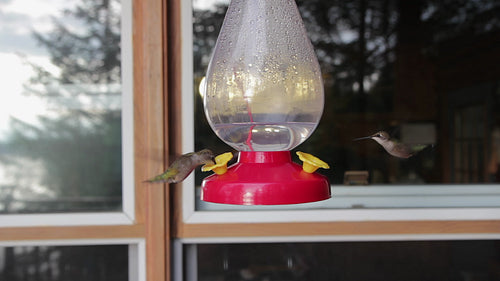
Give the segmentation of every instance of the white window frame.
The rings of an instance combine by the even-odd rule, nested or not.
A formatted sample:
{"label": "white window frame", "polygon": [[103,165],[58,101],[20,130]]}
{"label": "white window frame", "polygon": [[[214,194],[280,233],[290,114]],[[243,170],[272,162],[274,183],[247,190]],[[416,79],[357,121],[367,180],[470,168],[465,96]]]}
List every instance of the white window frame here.
{"label": "white window frame", "polygon": [[135,218],[134,169],[134,136],[133,129],[134,125],[133,106],[133,66],[132,43],[132,0],[121,0],[122,6],[121,31],[122,84],[122,121],[121,119],[122,130],[122,211],[112,212],[79,212],[36,214],[10,214],[0,215],[0,226],[5,227],[44,226],[68,226],[91,225],[128,225],[133,224]]}
{"label": "white window frame", "polygon": [[[455,185],[447,184],[438,186],[445,189],[448,193],[443,193],[443,190],[436,192],[430,191],[438,185],[419,185],[420,191],[415,188],[410,188],[410,194],[401,193],[398,189],[410,187],[401,185],[397,186],[371,186],[370,194],[365,195],[361,193],[370,189],[361,189],[332,185],[333,197],[352,199],[356,196],[363,196],[367,206],[388,198],[388,196],[409,202],[411,207],[393,207],[389,204],[379,206],[375,208],[355,209],[305,209],[299,207],[293,210],[265,210],[258,206],[251,206],[252,211],[243,211],[236,207],[223,207],[226,211],[222,210],[198,211],[195,206],[196,191],[193,177],[192,175],[183,182],[182,201],[182,221],[187,224],[214,223],[259,223],[313,222],[364,221],[377,221],[458,220],[500,220],[500,207],[481,207],[481,200],[491,199],[493,195],[500,202],[500,184],[482,185]],[[192,1],[182,0],[181,10],[182,62],[182,147],[183,154],[194,150],[194,122],[193,109],[194,105],[192,76],[193,72],[193,58]],[[438,200],[444,200],[447,204],[437,207],[423,207],[410,201],[417,198],[429,197],[429,193],[437,197],[432,200],[436,205]],[[449,202],[466,202],[471,199],[475,200],[465,207],[458,207]],[[305,204],[301,206],[309,206]]]}

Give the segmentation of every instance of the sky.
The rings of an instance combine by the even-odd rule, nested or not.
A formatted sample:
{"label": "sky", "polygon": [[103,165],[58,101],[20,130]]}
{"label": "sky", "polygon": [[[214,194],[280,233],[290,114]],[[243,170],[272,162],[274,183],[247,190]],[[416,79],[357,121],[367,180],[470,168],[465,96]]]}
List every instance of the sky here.
{"label": "sky", "polygon": [[211,9],[209,8],[214,7],[215,4],[220,3],[225,3],[225,4],[229,3],[229,0],[193,0],[193,8],[198,9]]}
{"label": "sky", "polygon": [[68,8],[74,5],[74,1],[54,0],[0,0],[0,52],[12,52],[14,51],[36,55],[40,55],[45,54],[44,50],[38,47],[33,39],[32,32],[35,30],[42,33],[50,31],[53,26],[51,17],[57,17],[64,8]]}
{"label": "sky", "polygon": [[24,95],[23,85],[33,74],[31,67],[26,64],[25,60],[44,66],[49,71],[57,73],[57,68],[50,63],[46,50],[37,45],[33,37],[33,30],[42,33],[49,32],[52,28],[52,17],[58,16],[64,8],[69,8],[75,2],[62,0],[0,0],[0,91],[1,95],[0,104],[0,139],[4,138],[8,128],[8,124],[11,117],[17,118],[30,123],[36,122],[37,116],[45,113],[43,101],[35,97]]}
{"label": "sky", "polygon": [[[33,36],[33,30],[43,34],[52,30],[52,17],[58,16],[64,8],[70,7],[76,2],[61,0],[0,0],[0,142],[9,136],[9,122],[12,117],[34,125],[38,124],[38,116],[47,114],[46,106],[43,100],[37,97],[26,95],[23,86],[34,73],[31,67],[27,65],[26,60],[41,66],[51,72],[57,74],[58,68],[51,64],[46,50],[38,46]],[[0,184],[5,183],[5,180],[11,178],[11,171],[3,167],[0,171]],[[38,192],[45,191],[37,184],[32,185],[33,191]],[[33,170],[43,170],[28,166]],[[37,163],[26,163],[31,165]]]}

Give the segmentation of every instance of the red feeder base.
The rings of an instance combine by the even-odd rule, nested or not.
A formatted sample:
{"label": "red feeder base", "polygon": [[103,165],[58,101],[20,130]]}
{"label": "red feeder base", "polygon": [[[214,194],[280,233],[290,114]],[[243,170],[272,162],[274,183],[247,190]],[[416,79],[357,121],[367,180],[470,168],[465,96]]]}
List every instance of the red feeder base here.
{"label": "red feeder base", "polygon": [[325,176],[315,173],[308,173],[303,171],[301,166],[291,161],[290,151],[256,152],[241,151],[238,162],[231,166],[225,174],[221,175],[214,174],[205,178],[202,184],[201,200],[208,202],[228,204],[249,205],[273,205],[307,203],[324,200],[331,197],[329,181]]}

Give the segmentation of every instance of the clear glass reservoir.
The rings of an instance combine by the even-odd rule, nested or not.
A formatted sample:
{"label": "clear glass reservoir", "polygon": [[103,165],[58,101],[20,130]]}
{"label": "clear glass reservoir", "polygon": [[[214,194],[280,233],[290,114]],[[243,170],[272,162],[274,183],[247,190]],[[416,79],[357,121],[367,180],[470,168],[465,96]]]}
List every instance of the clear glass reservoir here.
{"label": "clear glass reservoir", "polygon": [[213,131],[226,143],[240,151],[281,151],[293,149],[309,137],[316,127],[322,115],[324,103],[323,85],[319,64],[305,29],[297,7],[294,0],[231,0],[207,73],[204,100],[205,112]]}

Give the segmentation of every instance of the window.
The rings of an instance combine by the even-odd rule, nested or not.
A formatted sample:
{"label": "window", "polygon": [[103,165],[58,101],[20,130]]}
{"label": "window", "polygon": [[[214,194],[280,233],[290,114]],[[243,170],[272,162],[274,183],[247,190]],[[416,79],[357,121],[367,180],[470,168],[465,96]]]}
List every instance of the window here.
{"label": "window", "polygon": [[453,241],[382,241],[348,242],[325,242],[234,244],[200,244],[195,247],[191,245],[185,247],[186,259],[198,265],[192,277],[184,280],[328,280],[464,280],[468,278],[476,280],[498,280],[499,242],[490,240],[474,241]]}
{"label": "window", "polygon": [[[6,95],[1,116],[1,141],[0,213],[9,215],[2,217],[5,224],[19,225],[34,216],[19,216],[15,214],[108,212],[110,220],[106,222],[124,223],[134,216],[133,173],[121,173],[132,170],[132,97],[132,84],[129,78],[132,74],[131,31],[131,7],[122,8],[121,1],[97,2],[88,1],[59,4],[45,3],[46,9],[24,9],[20,3],[14,1],[5,5],[6,15],[3,26],[13,26],[3,30],[2,56],[5,62],[1,69],[7,79],[3,86]],[[26,224],[34,224],[37,220],[32,220]],[[87,221],[96,221],[91,216]]]}
{"label": "window", "polygon": [[122,137],[130,138],[131,119],[124,118],[122,125],[122,115],[131,115],[131,84],[121,78],[131,74],[131,49],[125,44],[119,44],[130,38],[130,16],[122,13],[121,1],[94,2],[86,1],[57,4],[52,2],[32,4],[46,6],[44,9],[25,9],[23,4],[13,1],[4,5],[5,16],[3,26],[12,26],[3,30],[2,74],[6,78],[3,88],[5,94],[1,112],[2,175],[0,180],[2,188],[0,213],[86,212],[121,211],[129,198],[123,198],[124,190],[130,190],[130,176],[122,175],[122,163],[129,166],[131,162],[122,161],[122,155],[129,161],[131,153],[122,144]]}
{"label": "window", "polygon": [[[252,279],[258,275],[241,276],[245,267],[234,267],[234,272],[224,271],[240,261],[250,268],[262,268],[270,265],[249,261],[236,255],[226,259],[224,255],[230,251],[251,251],[260,246],[269,255],[288,247],[311,247],[304,251],[318,251],[318,248],[351,246],[361,250],[363,240],[371,250],[383,245],[426,245],[431,252],[440,247],[474,247],[484,242],[496,244],[499,237],[500,200],[497,176],[497,137],[498,117],[495,109],[498,102],[498,46],[491,40],[498,36],[499,28],[493,15],[498,8],[493,2],[381,1],[296,1],[322,67],[326,101],[322,120],[314,133],[299,149],[319,156],[334,168],[320,172],[329,177],[332,187],[332,198],[321,202],[296,205],[270,206],[241,206],[214,204],[200,201],[197,189],[206,173],[199,173],[183,182],[182,188],[175,188],[175,260],[186,259],[174,265],[176,280],[204,280],[209,277]],[[182,39],[182,57],[175,60],[181,64],[174,83],[183,92],[176,98],[182,101],[182,128],[178,128],[176,148],[179,153],[208,148],[220,153],[233,149],[217,138],[206,120],[198,87],[205,72],[229,1],[195,1],[180,1],[182,8],[177,31]],[[391,156],[374,140],[352,140],[384,130],[393,138],[409,144],[424,144],[425,149],[408,159],[401,159]],[[354,171],[368,172],[367,184],[359,184],[345,176]],[[223,257],[206,262],[201,254],[211,250]],[[212,261],[220,271],[212,275],[207,269]],[[485,251],[477,254],[486,258],[491,252]],[[277,266],[289,267],[288,260]],[[388,243],[371,243],[381,239]],[[486,75],[481,69],[491,69]],[[497,253],[490,256],[497,261]]]}
{"label": "window", "polygon": [[139,276],[129,276],[128,264],[129,264],[128,258],[129,254],[128,245],[86,245],[84,246],[28,246],[0,247],[0,259],[2,263],[0,274],[3,280],[82,280],[133,280]]}
{"label": "window", "polygon": [[[2,4],[2,20],[0,54],[2,58],[2,97],[0,119],[0,279],[19,280],[63,280],[79,278],[101,280],[165,280],[167,275],[168,242],[166,203],[169,199],[163,187],[144,188],[143,180],[163,169],[165,143],[163,137],[164,127],[163,112],[168,105],[163,103],[164,95],[163,43],[167,28],[161,23],[167,20],[162,0],[141,1],[129,0],[115,1],[87,0],[64,2],[48,1],[9,1]],[[152,104],[162,104],[153,110],[146,110]]]}
{"label": "window", "polygon": [[[186,194],[184,205],[199,211],[244,210],[321,210],[370,209],[362,219],[367,219],[374,209],[401,208],[420,209],[407,215],[407,219],[456,218],[457,213],[445,214],[453,208],[470,208],[464,219],[477,218],[489,219],[498,217],[499,191],[496,179],[496,128],[498,124],[494,108],[498,100],[497,76],[489,75],[478,78],[474,70],[489,64],[485,58],[496,56],[487,43],[498,31],[493,18],[485,16],[479,25],[474,25],[474,19],[487,14],[490,6],[476,3],[468,12],[460,5],[451,8],[446,4],[435,2],[398,5],[394,0],[382,3],[366,1],[366,7],[353,3],[353,7],[334,2],[297,2],[321,65],[324,79],[326,103],[322,119],[314,134],[297,149],[320,156],[334,167],[330,170],[319,171],[329,177],[332,186],[332,199],[321,202],[290,206],[227,206],[199,201],[199,194]],[[194,86],[184,84],[184,92],[194,91],[194,97],[184,97],[186,127],[193,125],[195,138],[194,149],[189,135],[183,139],[186,151],[209,147],[220,153],[233,149],[216,137],[205,118],[202,99],[197,88],[205,72],[229,1],[216,1],[211,5],[194,0],[192,10],[193,26],[185,28],[184,39],[193,34],[193,50],[186,48],[184,52],[193,52],[193,58],[184,63],[184,76],[194,73]],[[390,155],[373,140],[352,140],[384,130],[388,132],[391,138],[424,150],[407,159],[401,159]],[[367,174],[366,184],[349,181],[349,173],[360,171]],[[195,180],[196,187],[207,174],[198,173]],[[424,208],[434,208],[438,211],[429,217]],[[358,20],[362,13],[365,17],[361,27]],[[191,106],[195,108],[194,122],[190,112]],[[459,25],[455,14],[463,14]],[[192,197],[196,198],[194,205],[188,202]],[[248,220],[240,216],[239,222]],[[192,17],[185,12],[184,18]]]}

